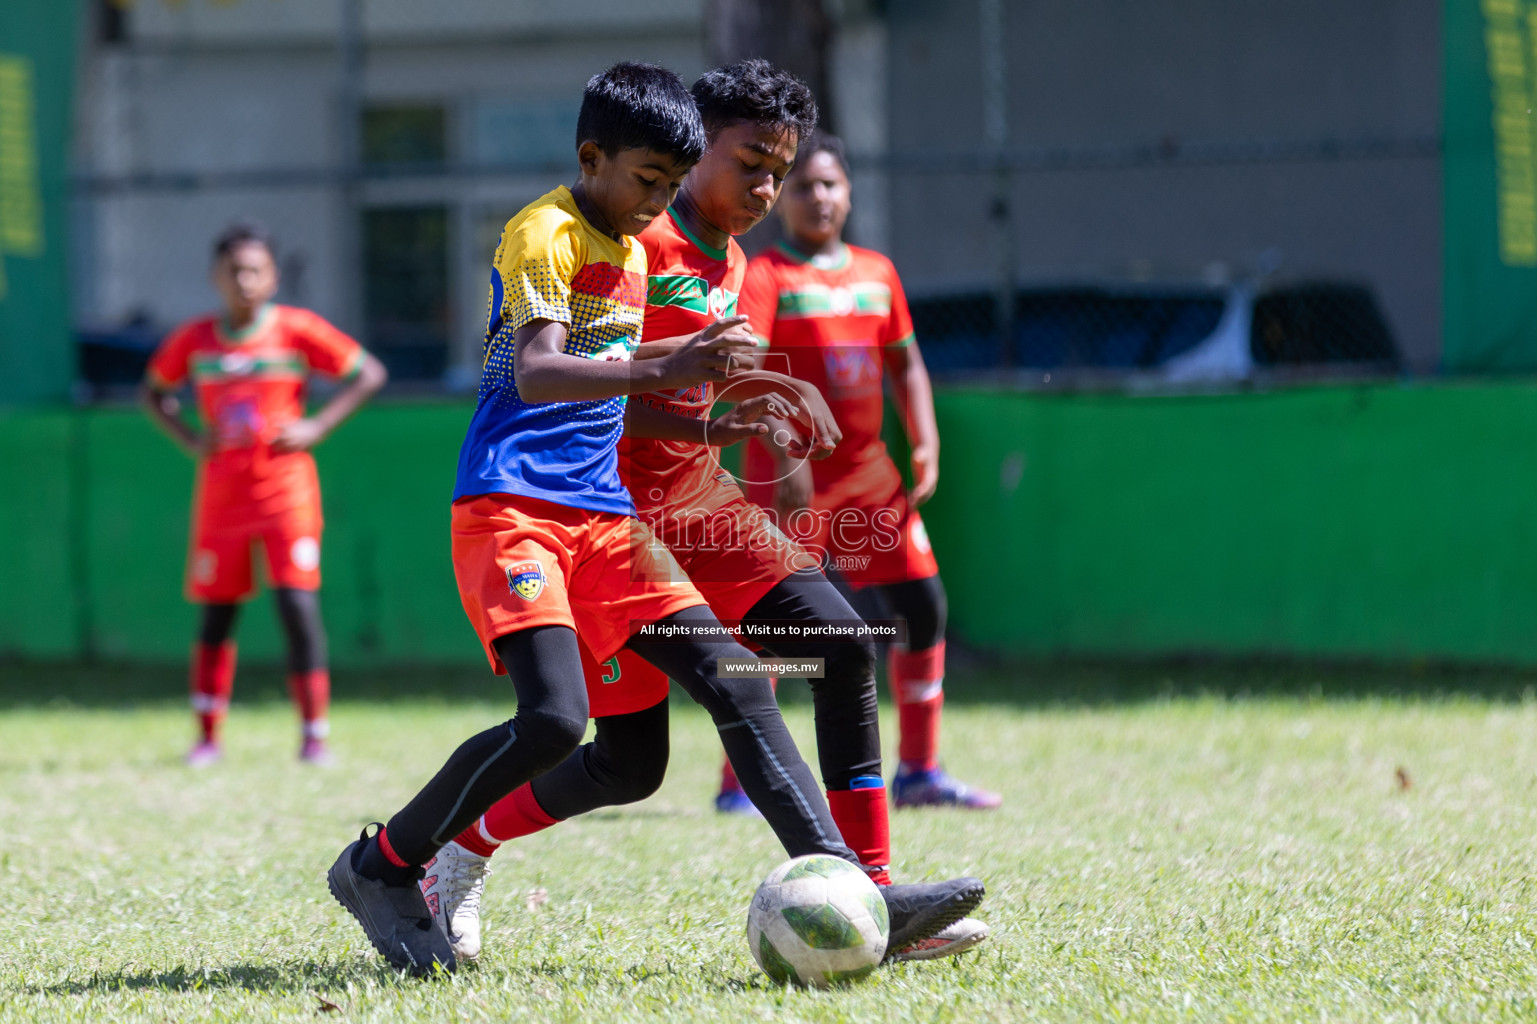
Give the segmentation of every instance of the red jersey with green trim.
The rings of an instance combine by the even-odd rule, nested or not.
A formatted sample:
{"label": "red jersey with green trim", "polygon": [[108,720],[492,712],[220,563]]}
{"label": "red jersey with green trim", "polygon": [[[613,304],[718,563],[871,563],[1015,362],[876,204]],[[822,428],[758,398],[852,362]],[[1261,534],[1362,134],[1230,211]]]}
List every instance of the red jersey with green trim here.
{"label": "red jersey with green trim", "polygon": [[167,338],[149,362],[148,377],[154,386],[171,391],[190,379],[213,451],[199,462],[198,495],[203,511],[232,526],[294,512],[319,515],[319,494],[314,462],[309,452],[273,453],[270,445],[285,425],[304,416],[306,379],[314,372],[342,378],[358,371],[363,357],[362,346],[312,311],[269,304],[250,327],[232,336],[223,331],[219,317],[199,318],[180,327]]}
{"label": "red jersey with green trim", "polygon": [[[891,260],[874,251],[846,244],[836,256],[808,258],[781,243],[750,261],[738,310],[750,318],[752,330],[770,348],[765,367],[819,387],[842,431],[844,438],[829,458],[811,464],[817,491],[873,463],[891,464],[880,436],[884,409],[883,382],[883,350],[913,343],[913,329],[905,295]],[[769,479],[772,475],[768,454],[754,443],[747,452],[750,479]]]}
{"label": "red jersey with green trim", "polygon": [[[671,208],[665,216],[656,218],[638,237],[647,255],[647,295],[642,343],[698,333],[718,319],[735,314],[748,260],[735,239],[728,239],[725,250],[711,249],[685,229]],[[715,397],[713,384],[707,382],[686,388],[634,396],[631,400],[701,421],[699,443],[625,437],[620,444],[621,473],[641,515],[651,519],[662,506],[709,511],[739,492],[734,485],[721,490],[723,471],[715,451],[703,443],[704,425]]]}

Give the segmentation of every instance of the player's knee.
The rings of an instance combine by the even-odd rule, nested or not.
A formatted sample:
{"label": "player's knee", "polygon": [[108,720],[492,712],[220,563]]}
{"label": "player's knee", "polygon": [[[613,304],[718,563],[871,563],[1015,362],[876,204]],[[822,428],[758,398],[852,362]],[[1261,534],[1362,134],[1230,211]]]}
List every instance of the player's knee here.
{"label": "player's knee", "polygon": [[923,650],[933,647],[943,639],[947,621],[947,595],[937,576],[921,582],[907,616],[907,647],[911,650]]}
{"label": "player's knee", "polygon": [[858,640],[836,645],[826,656],[825,667],[825,678],[842,680],[855,679],[862,681],[868,679],[873,681],[876,663],[876,651],[873,643],[867,640]]}
{"label": "player's knee", "polygon": [[520,709],[512,723],[516,739],[535,768],[541,772],[553,768],[577,749],[585,735],[587,720],[561,711],[541,710],[524,711]]}
{"label": "player's knee", "polygon": [[722,680],[718,687],[721,700],[719,711],[709,709],[716,724],[734,723],[754,717],[767,708],[778,708],[775,694],[768,677],[743,677],[729,680]]}
{"label": "player's knee", "polygon": [[617,803],[629,804],[646,799],[658,792],[666,773],[667,765],[667,752],[663,750],[656,754],[636,759],[626,767],[625,773],[614,780],[613,791]]}

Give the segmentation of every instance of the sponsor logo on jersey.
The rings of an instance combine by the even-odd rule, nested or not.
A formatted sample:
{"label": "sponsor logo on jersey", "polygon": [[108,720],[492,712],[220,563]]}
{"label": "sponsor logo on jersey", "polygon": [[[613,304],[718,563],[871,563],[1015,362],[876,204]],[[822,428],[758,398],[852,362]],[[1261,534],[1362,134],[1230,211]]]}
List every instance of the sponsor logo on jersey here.
{"label": "sponsor logo on jersey", "polygon": [[510,591],[525,600],[531,602],[538,598],[545,587],[546,577],[541,564],[536,560],[527,560],[508,566],[505,571]]}
{"label": "sponsor logo on jersey", "polygon": [[824,354],[829,385],[836,389],[847,390],[880,383],[881,372],[870,349],[862,346],[848,346],[827,349]]}
{"label": "sponsor logo on jersey", "polygon": [[266,427],[266,419],[261,413],[257,399],[243,397],[227,399],[217,405],[214,412],[216,434],[221,445],[228,448],[249,446],[256,443]]}
{"label": "sponsor logo on jersey", "polygon": [[709,398],[711,385],[707,382],[684,388],[662,393],[670,394],[674,401],[681,404],[696,405],[706,404]]}

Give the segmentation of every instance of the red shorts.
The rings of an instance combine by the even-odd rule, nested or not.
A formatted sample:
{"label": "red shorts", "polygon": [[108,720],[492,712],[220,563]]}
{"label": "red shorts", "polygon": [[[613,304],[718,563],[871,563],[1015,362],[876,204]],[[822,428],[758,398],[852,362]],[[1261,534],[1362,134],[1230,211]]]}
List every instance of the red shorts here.
{"label": "red shorts", "polygon": [[671,506],[646,511],[646,517],[659,539],[667,546],[723,625],[735,625],[764,594],[792,573],[819,569],[819,560],[782,533],[768,512],[747,501],[733,483],[730,494],[707,514]]}
{"label": "red shorts", "polygon": [[[922,518],[909,504],[903,482],[897,476],[889,486],[872,492],[851,493],[840,488],[814,498],[815,539],[805,543],[823,557],[823,566],[845,578],[853,588],[913,581],[937,575],[939,571]],[[800,537],[800,523],[792,516],[787,526],[793,536]]]}
{"label": "red shorts", "polygon": [[[647,515],[659,535],[722,624],[735,625],[772,588],[792,573],[819,568],[817,560],[781,533],[764,510],[738,496],[704,517],[670,509]],[[603,663],[594,658],[583,645],[583,662],[592,717],[631,713],[649,708],[667,697],[670,683],[666,674],[626,647]]]}
{"label": "red shorts", "polygon": [[537,626],[562,625],[577,631],[599,664],[611,657],[641,625],[707,603],[647,526],[635,518],[568,507],[539,499],[496,493],[455,501],[451,512],[452,557],[461,600],[494,671],[505,672],[491,644],[498,637]]}
{"label": "red shorts", "polygon": [[[841,476],[814,495],[812,506],[788,517],[779,525],[786,535],[803,545],[827,571],[838,573],[856,588],[926,579],[939,572],[921,516],[910,506],[901,476],[887,455],[882,454]],[[773,486],[760,483],[748,489],[755,499],[772,502]]]}
{"label": "red shorts", "polygon": [[605,661],[599,662],[583,642],[580,646],[590,717],[599,718],[632,713],[653,707],[668,697],[670,682],[666,674],[626,647]]}
{"label": "red shorts", "polygon": [[198,603],[232,603],[244,600],[254,593],[252,545],[258,541],[264,548],[268,583],[274,587],[313,590],[320,588],[320,549],[321,523],[318,515],[301,512],[269,518],[250,525],[230,526],[199,509],[194,526],[188,564],[186,590],[189,599]]}

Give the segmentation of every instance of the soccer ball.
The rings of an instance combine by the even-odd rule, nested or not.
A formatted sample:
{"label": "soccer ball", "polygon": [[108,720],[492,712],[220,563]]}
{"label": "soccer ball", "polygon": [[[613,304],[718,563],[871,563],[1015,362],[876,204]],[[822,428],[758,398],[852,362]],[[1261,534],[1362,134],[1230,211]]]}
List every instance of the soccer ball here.
{"label": "soccer ball", "polygon": [[860,979],[872,972],[885,955],[890,927],[888,910],[877,886],[860,867],[831,855],[810,855],[793,859],[776,868],[758,888],[750,905],[746,929],[749,948],[759,966],[773,981],[823,988]]}

